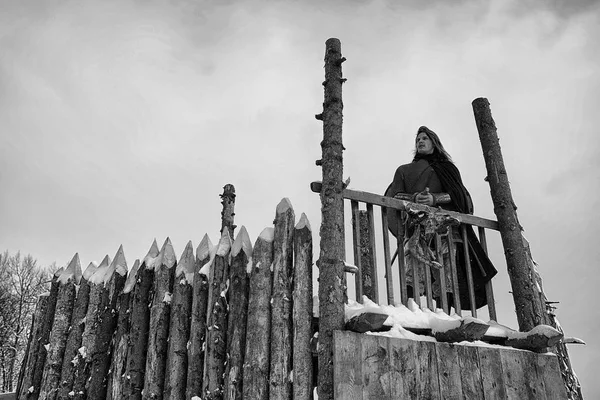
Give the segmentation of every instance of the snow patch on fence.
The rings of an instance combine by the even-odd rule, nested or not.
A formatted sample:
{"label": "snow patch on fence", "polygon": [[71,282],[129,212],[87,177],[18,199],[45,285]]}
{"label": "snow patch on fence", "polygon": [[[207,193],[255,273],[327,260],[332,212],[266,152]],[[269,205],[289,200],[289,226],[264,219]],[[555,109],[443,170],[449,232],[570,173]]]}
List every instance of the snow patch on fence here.
{"label": "snow patch on fence", "polygon": [[300,230],[306,228],[310,231],[312,232],[312,230],[308,219],[305,213],[302,213],[300,219],[298,223],[296,224],[295,229]]}
{"label": "snow patch on fence", "polygon": [[217,247],[216,255],[223,257],[227,255],[230,251],[231,247],[231,240],[228,229],[223,229],[222,235]]}
{"label": "snow patch on fence", "polygon": [[176,268],[175,275],[176,279],[180,277],[182,273],[185,274],[185,279],[187,282],[179,282],[183,284],[188,283],[192,284],[193,280],[193,276],[195,267],[194,259],[193,246],[190,240],[181,256],[180,260]]}
{"label": "snow patch on fence", "polygon": [[276,214],[280,214],[285,212],[289,209],[293,209],[292,205],[289,199],[290,198],[283,198],[278,205],[276,209]]}
{"label": "snow patch on fence", "polygon": [[141,264],[139,259],[136,259],[132,268],[128,275],[124,286],[123,293],[130,293],[133,289],[137,281],[137,275]]}
{"label": "snow patch on fence", "polygon": [[260,233],[259,238],[269,243],[273,242],[274,240],[274,228],[272,227],[267,227]]}

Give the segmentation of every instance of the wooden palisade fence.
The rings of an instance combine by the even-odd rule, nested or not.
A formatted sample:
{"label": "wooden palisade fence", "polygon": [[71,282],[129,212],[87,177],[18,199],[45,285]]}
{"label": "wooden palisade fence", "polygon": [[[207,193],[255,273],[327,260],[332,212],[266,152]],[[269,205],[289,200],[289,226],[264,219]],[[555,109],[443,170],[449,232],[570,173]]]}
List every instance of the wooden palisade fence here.
{"label": "wooden palisade fence", "polygon": [[32,325],[30,342],[17,395],[19,399],[289,399],[311,399],[313,393],[311,340],[312,336],[312,235],[307,218],[303,213],[296,226],[294,211],[288,199],[283,199],[277,207],[274,227],[266,228],[257,239],[253,248],[245,227],[241,227],[233,242],[233,186],[227,184],[223,199],[223,223],[220,241],[214,247],[206,234],[194,254],[192,243],[188,243],[178,262],[169,237],[159,251],[155,240],[143,261],[136,260],[128,275],[122,246],[112,261],[107,255],[99,266],[92,264],[82,273],[78,255],[54,276],[50,293],[41,296]]}
{"label": "wooden palisade fence", "polygon": [[[107,255],[99,265],[91,264],[82,272],[78,255],[53,277],[50,292],[40,297],[31,326],[30,337],[17,388],[17,399],[147,399],[312,400],[315,385],[320,399],[457,398],[582,398],[555,315],[546,313],[546,299],[526,241],[522,238],[487,99],[477,99],[473,104],[498,221],[437,209],[372,193],[351,190],[343,183],[342,130],[342,58],[340,40],[330,38],[326,44],[323,112],[315,117],[323,122],[322,160],[322,182],[314,182],[310,188],[321,195],[322,221],[320,229],[318,335],[313,336],[312,231],[304,213],[297,222],[288,198],[277,204],[274,226],[263,229],[253,246],[243,225],[235,236],[234,213],[236,194],[233,185],[226,185],[223,190],[221,236],[215,246],[205,234],[195,252],[190,241],[178,261],[169,237],[160,250],[155,240],[146,255],[128,270],[121,246],[112,260]],[[466,245],[464,276],[460,288],[457,267],[451,258],[449,275],[424,265],[424,296],[420,296],[418,272],[413,268],[413,297],[408,296],[402,231],[390,242],[388,215],[403,213],[459,225],[463,243],[467,243],[467,225],[474,227],[486,252],[486,229],[501,232],[520,329],[532,334],[502,338],[505,345],[542,351],[549,348],[559,356],[517,351],[346,333],[347,272],[354,273],[356,299],[360,302],[364,295],[376,302],[385,297],[387,304],[471,315],[453,330],[429,334],[441,342],[483,339],[489,325],[472,319],[478,315],[472,270],[478,267],[477,260],[471,263]],[[344,199],[350,202],[354,266],[348,265],[345,244]],[[491,280],[482,289],[491,321],[497,320]],[[439,250],[444,242],[452,255],[453,239],[437,230],[433,236]],[[433,279],[440,281],[439,304],[434,304]],[[453,304],[446,298],[446,275],[451,281]],[[554,325],[542,335],[536,329],[542,324]],[[378,288],[378,278],[383,272],[384,286]],[[376,237],[383,237],[381,246],[375,246]],[[381,217],[381,224],[376,223],[376,210]],[[375,251],[383,247],[383,257]]]}

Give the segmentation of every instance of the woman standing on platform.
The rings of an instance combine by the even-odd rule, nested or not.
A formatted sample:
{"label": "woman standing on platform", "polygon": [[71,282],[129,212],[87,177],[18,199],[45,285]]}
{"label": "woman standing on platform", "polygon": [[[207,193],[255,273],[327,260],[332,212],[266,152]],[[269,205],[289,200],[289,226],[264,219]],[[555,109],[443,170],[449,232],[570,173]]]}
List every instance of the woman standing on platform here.
{"label": "woman standing on platform", "polygon": [[[393,181],[387,188],[385,195],[412,202],[467,214],[473,214],[473,206],[470,194],[463,184],[460,173],[442,144],[437,134],[425,126],[421,126],[417,132],[414,157],[411,163],[402,165],[396,169]],[[467,227],[467,236],[475,289],[476,309],[486,304],[485,285],[497,272],[481,246],[471,226]],[[451,227],[452,239],[457,245],[452,256],[456,261],[461,305],[465,308],[470,307],[467,285],[463,245],[458,227]],[[446,291],[452,304],[452,285],[447,244],[443,240],[444,267],[446,278]],[[398,231],[398,223],[395,213],[388,213],[390,231],[397,237]],[[407,251],[406,264],[408,271],[421,265],[422,261],[410,256],[411,252]],[[439,280],[434,280],[433,285],[434,298],[440,296]],[[409,296],[412,296],[412,274],[408,272],[407,276]],[[405,247],[412,233],[409,227],[405,235]],[[423,268],[419,268],[420,282],[423,278]],[[431,250],[435,253],[435,242]]]}

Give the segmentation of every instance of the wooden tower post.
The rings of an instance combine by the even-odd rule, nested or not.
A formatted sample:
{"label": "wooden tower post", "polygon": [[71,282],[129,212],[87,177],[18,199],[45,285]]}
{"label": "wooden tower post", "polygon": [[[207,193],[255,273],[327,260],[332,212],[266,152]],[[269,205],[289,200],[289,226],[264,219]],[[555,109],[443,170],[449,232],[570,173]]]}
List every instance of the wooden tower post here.
{"label": "wooden tower post", "polygon": [[344,275],[344,242],[343,192],[342,121],[343,117],[342,88],[343,81],[341,64],[346,60],[341,55],[341,44],[339,39],[331,38],[326,41],[324,94],[323,113],[315,116],[323,122],[322,159],[316,162],[322,166],[322,188],[320,193],[322,218],[320,230],[320,256],[317,264],[319,268],[319,340],[318,363],[319,376],[318,383],[318,395],[320,399],[333,399],[333,331],[344,329],[344,305],[347,299]]}
{"label": "wooden tower post", "polygon": [[517,208],[513,200],[507,173],[504,164],[496,128],[487,99],[483,98],[473,100],[472,105],[481,143],[487,171],[486,179],[490,186],[491,194],[502,240],[510,279],[519,327],[522,332],[528,331],[540,324],[548,323],[545,306],[542,302],[534,272],[530,265],[527,248],[524,243],[519,222],[516,212]]}
{"label": "wooden tower post", "polygon": [[230,238],[234,238],[234,231],[237,225],[234,225],[235,207],[235,187],[231,184],[226,184],[223,188],[223,192],[220,196],[222,200],[222,221],[221,234],[223,229],[223,228],[227,227],[229,230],[229,234]]}

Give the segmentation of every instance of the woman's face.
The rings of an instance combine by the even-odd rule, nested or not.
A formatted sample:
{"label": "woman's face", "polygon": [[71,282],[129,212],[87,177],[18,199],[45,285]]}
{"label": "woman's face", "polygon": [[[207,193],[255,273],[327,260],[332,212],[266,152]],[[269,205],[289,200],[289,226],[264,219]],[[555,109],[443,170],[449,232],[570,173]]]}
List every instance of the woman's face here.
{"label": "woman's face", "polygon": [[432,154],[434,149],[433,144],[431,140],[428,135],[424,132],[421,132],[417,135],[416,140],[416,149],[418,154]]}

